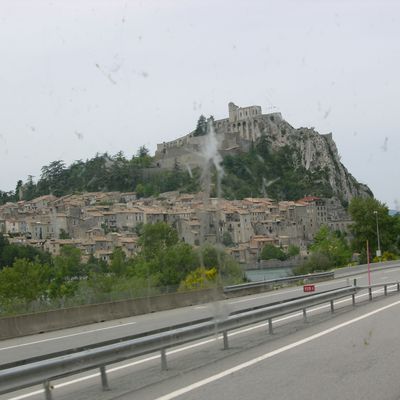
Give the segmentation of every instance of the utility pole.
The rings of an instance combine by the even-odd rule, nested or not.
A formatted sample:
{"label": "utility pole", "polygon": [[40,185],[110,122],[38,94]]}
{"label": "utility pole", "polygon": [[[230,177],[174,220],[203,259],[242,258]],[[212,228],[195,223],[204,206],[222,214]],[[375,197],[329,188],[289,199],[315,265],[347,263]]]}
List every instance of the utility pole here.
{"label": "utility pole", "polygon": [[378,211],[375,210],[373,213],[375,214],[376,220],[377,239],[377,242],[378,248],[376,252],[376,256],[379,257],[381,257],[380,240],[379,230],[378,215]]}

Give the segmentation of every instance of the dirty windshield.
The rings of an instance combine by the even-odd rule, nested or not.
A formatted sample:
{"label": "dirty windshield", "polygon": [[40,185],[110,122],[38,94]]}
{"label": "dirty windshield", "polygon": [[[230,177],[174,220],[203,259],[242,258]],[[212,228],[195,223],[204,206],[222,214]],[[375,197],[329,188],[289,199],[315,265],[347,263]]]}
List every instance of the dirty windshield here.
{"label": "dirty windshield", "polygon": [[390,0],[284,0],[279,2],[256,0],[1,0],[0,11],[0,400],[134,399],[149,400],[186,399],[400,399],[397,374],[400,356],[397,333],[400,327],[400,176],[397,159],[400,149],[398,114],[400,86],[400,3]]}

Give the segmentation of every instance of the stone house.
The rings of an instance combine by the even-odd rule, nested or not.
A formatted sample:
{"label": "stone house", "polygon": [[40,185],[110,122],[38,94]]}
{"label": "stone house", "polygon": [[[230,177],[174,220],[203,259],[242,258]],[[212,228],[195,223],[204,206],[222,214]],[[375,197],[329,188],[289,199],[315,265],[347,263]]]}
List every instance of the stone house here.
{"label": "stone house", "polygon": [[176,224],[176,228],[178,232],[179,238],[186,243],[191,245],[198,246],[201,244],[200,227],[200,223],[198,219],[189,220],[183,219],[179,219]]}
{"label": "stone house", "polygon": [[143,223],[148,224],[153,224],[159,222],[165,222],[167,219],[167,215],[165,211],[155,207],[139,207],[143,212],[144,214],[144,218]]}
{"label": "stone house", "polygon": [[234,243],[237,244],[248,242],[254,234],[254,232],[251,220],[251,215],[248,210],[233,208],[225,208],[219,212],[219,218],[218,225],[221,239],[225,233],[229,233]]}
{"label": "stone house", "polygon": [[56,256],[60,254],[62,247],[67,245],[70,246],[76,247],[80,249],[82,249],[82,241],[78,239],[52,239],[48,240],[45,240],[43,245],[43,249],[48,252],[54,256]]}
{"label": "stone house", "polygon": [[34,199],[30,201],[31,206],[33,210],[43,210],[49,208],[52,202],[56,200],[57,198],[56,196],[52,195],[45,195]]}

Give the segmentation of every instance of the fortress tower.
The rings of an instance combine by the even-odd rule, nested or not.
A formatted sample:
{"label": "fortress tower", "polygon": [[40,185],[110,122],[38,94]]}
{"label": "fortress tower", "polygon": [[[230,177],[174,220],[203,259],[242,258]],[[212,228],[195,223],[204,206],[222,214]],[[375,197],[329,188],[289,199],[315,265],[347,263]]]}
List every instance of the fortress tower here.
{"label": "fortress tower", "polygon": [[[218,138],[219,146],[219,150],[221,154],[231,154],[243,151],[247,151],[252,142],[254,142],[260,137],[263,130],[275,120],[276,122],[281,119],[280,113],[269,114],[263,115],[261,106],[256,105],[245,107],[240,107],[231,102],[228,105],[229,116],[226,118],[214,121],[214,127]],[[157,145],[155,157],[157,166],[170,169],[177,165],[192,167],[198,165],[202,161],[199,157],[205,138],[204,136],[195,136],[193,131],[185,135],[172,141],[162,143]]]}
{"label": "fortress tower", "polygon": [[229,111],[229,122],[232,123],[243,120],[250,119],[262,114],[261,106],[256,106],[242,107],[244,108],[239,107],[232,102],[231,101],[228,105]]}

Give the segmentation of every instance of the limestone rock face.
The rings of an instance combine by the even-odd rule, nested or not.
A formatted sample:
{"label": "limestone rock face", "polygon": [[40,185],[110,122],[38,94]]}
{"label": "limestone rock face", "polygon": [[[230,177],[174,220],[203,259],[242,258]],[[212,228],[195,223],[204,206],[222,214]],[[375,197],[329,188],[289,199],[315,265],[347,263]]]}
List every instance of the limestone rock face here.
{"label": "limestone rock face", "polygon": [[354,197],[369,197],[373,195],[367,185],[359,183],[349,172],[341,162],[337,147],[332,137],[332,133],[326,134],[320,134],[312,128],[303,128],[295,129],[283,119],[276,121],[276,119],[265,124],[264,134],[270,138],[270,142],[273,148],[288,145],[297,149],[298,163],[309,171],[316,171],[322,169],[326,171],[327,178],[334,194],[348,202]]}
{"label": "limestone rock face", "polygon": [[[213,125],[218,139],[218,149],[222,156],[248,151],[252,143],[256,143],[261,137],[265,137],[272,151],[288,146],[293,154],[295,166],[302,167],[311,172],[324,170],[325,178],[331,187],[334,195],[348,202],[354,197],[368,197],[373,195],[368,186],[360,183],[352,176],[341,162],[339,154],[331,133],[327,134],[320,134],[312,128],[294,128],[286,121],[282,117],[280,113],[262,114],[261,107],[255,106],[240,108],[230,102],[229,107],[229,118],[214,121]],[[170,169],[177,165],[190,168],[201,166],[203,158],[201,154],[202,143],[206,140],[206,136],[194,136],[194,131],[184,136],[171,142],[159,144],[155,156],[156,162],[159,167]]]}

